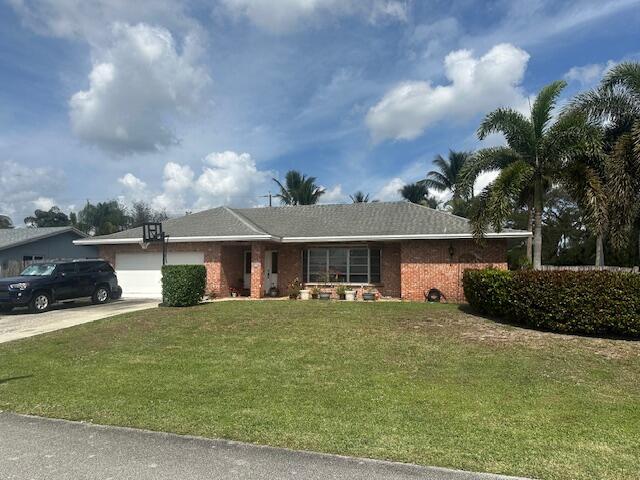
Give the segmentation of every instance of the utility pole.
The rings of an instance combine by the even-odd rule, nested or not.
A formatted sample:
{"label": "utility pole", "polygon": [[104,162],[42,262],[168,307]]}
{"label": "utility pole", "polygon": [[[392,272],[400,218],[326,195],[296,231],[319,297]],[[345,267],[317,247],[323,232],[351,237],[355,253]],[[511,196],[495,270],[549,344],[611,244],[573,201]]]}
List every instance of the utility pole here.
{"label": "utility pole", "polygon": [[268,198],[269,200],[269,207],[272,207],[272,195],[270,191],[269,191],[268,195],[264,195],[259,197],[262,198]]}

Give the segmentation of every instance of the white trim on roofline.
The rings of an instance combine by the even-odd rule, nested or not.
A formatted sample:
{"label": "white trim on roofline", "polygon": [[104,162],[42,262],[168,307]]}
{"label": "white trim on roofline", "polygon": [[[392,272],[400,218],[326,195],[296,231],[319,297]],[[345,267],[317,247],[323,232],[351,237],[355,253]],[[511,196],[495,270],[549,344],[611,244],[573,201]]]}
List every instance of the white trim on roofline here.
{"label": "white trim on roofline", "polygon": [[[362,235],[314,237],[283,237],[282,243],[324,242],[362,241],[381,241],[404,240],[457,239],[474,239],[473,234],[467,233],[461,234],[403,234],[381,235]],[[484,238],[526,238],[532,236],[532,232],[522,231],[509,231],[511,232],[489,233],[484,234]]]}
{"label": "white trim on roofline", "polygon": [[[174,237],[170,236],[166,239],[168,243],[206,242],[213,242],[259,240],[280,241],[280,238],[269,235],[245,235],[243,236],[203,236],[181,237]],[[142,238],[87,238],[89,239],[75,240],[73,243],[77,245],[99,245],[122,244],[138,244],[142,242]]]}
{"label": "white trim on roofline", "polygon": [[[334,236],[296,237],[278,237],[270,235],[219,236],[168,237],[168,243],[204,242],[265,240],[280,243],[332,242],[359,241],[383,241],[406,240],[433,240],[474,239],[473,235],[469,233],[456,234],[405,234],[383,235],[356,235]],[[75,240],[73,244],[80,245],[121,244],[134,244],[141,243],[142,239],[130,238],[118,238],[106,239],[94,238],[90,239]],[[532,236],[532,232],[522,231],[508,231],[510,232],[486,233],[483,238],[493,239],[498,238],[526,238]]]}

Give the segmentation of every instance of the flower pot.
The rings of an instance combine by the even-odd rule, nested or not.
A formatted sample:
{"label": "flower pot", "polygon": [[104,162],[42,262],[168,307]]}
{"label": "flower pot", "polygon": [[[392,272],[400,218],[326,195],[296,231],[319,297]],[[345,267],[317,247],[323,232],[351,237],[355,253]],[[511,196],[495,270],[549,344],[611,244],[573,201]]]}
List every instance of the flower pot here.
{"label": "flower pot", "polygon": [[364,292],[362,296],[364,301],[375,301],[376,297],[375,293],[371,292]]}
{"label": "flower pot", "polygon": [[331,293],[329,292],[320,292],[319,295],[319,299],[322,300],[330,300],[331,296]]}
{"label": "flower pot", "polygon": [[279,295],[279,291],[276,287],[272,288],[268,291],[268,295],[273,298],[278,297]]}
{"label": "flower pot", "polygon": [[311,296],[312,299],[318,299],[318,294],[316,293],[312,293]]}
{"label": "flower pot", "polygon": [[300,296],[301,300],[309,300],[310,298],[310,291],[308,290],[300,290]]}
{"label": "flower pot", "polygon": [[232,298],[236,298],[238,296],[237,292],[231,292],[231,296]]}
{"label": "flower pot", "polygon": [[346,294],[340,294],[338,295],[340,300],[345,300],[346,298]]}
{"label": "flower pot", "polygon": [[356,293],[355,291],[346,291],[345,294],[345,300],[348,301],[355,301],[355,297]]}

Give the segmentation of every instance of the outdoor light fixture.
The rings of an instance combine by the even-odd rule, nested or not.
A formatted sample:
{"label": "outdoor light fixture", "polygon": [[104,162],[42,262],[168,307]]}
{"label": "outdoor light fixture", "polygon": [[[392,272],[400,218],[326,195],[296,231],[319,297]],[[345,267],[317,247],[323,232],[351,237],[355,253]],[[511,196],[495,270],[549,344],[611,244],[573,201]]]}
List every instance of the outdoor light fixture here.
{"label": "outdoor light fixture", "polygon": [[453,257],[455,252],[454,248],[452,244],[450,244],[448,249],[449,255],[452,260]]}

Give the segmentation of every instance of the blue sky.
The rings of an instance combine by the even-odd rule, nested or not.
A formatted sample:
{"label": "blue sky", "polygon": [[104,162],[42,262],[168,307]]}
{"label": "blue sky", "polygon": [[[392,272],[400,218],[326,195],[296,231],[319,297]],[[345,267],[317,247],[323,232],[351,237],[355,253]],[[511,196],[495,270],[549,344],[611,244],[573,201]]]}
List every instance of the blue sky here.
{"label": "blue sky", "polygon": [[[474,133],[483,114],[501,105],[525,110],[539,87],[562,77],[569,82],[564,98],[596,84],[605,70],[616,62],[639,59],[640,0],[554,2],[550,1],[286,0],[153,1],[95,0],[9,0],[0,4],[0,213],[9,214],[17,225],[34,209],[59,205],[64,211],[80,209],[84,203],[117,198],[126,203],[141,198],[173,214],[225,204],[239,206],[260,205],[273,185],[270,179],[294,168],[316,177],[327,190],[325,202],[348,202],[348,194],[361,189],[382,200],[394,200],[401,184],[417,180],[429,170],[433,156],[454,149],[478,148]],[[494,136],[486,142],[501,143]]]}

